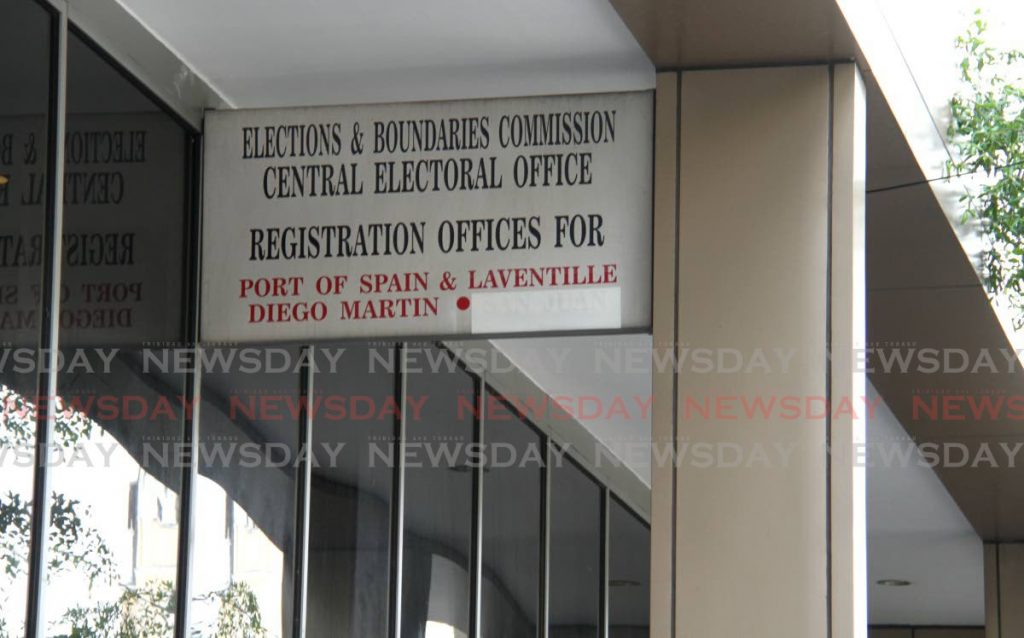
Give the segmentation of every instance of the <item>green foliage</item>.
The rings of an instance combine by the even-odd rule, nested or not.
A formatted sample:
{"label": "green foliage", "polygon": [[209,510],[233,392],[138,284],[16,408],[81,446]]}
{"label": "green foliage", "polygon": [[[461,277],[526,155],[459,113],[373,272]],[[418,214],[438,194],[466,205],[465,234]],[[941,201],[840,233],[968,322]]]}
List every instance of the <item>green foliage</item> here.
{"label": "green foliage", "polygon": [[[84,524],[84,520],[90,517],[89,509],[76,500],[59,493],[52,493],[50,501],[49,556],[48,570],[51,574],[69,571],[79,571],[86,575],[91,585],[100,580],[112,580],[115,573],[112,553],[96,530]],[[0,562],[7,579],[11,580],[26,573],[31,517],[31,501],[24,495],[10,491],[0,496]],[[0,449],[12,450],[30,448],[34,443],[36,408],[24,398],[6,387],[0,385],[0,402],[4,407],[3,427],[0,431]],[[93,431],[93,423],[85,415],[72,411],[64,411],[56,420],[54,441],[64,451],[70,451],[89,439]],[[0,580],[0,592],[4,589]]]}
{"label": "green foliage", "polygon": [[956,46],[963,54],[959,72],[966,88],[951,99],[951,118],[948,133],[957,157],[947,165],[952,175],[974,174],[981,177],[982,184],[960,198],[965,206],[963,221],[978,220],[986,237],[981,271],[983,280],[990,293],[1003,295],[1015,309],[1014,323],[1017,328],[1024,326],[1024,90],[1019,84],[1020,79],[1006,76],[1015,71],[1024,57],[1024,52],[1016,50],[1001,50],[987,44],[984,38],[987,28],[979,9],[964,36],[956,38]]}
{"label": "green foliage", "polygon": [[[60,626],[67,630],[55,638],[169,638],[173,633],[175,602],[174,582],[158,579],[139,586],[126,586],[115,600],[71,607],[62,615]],[[116,584],[118,575],[113,553],[98,531],[86,523],[91,517],[90,510],[79,501],[57,492],[51,494],[47,577],[70,572],[85,576],[91,587],[99,583]],[[27,572],[32,503],[28,496],[8,491],[0,495],[0,599],[8,597],[7,589]],[[236,583],[200,598],[217,606],[216,622],[210,626],[191,630],[194,638],[259,638],[266,635],[256,596],[246,583]],[[22,396],[0,383],[0,450],[28,450],[35,444],[36,408]],[[93,436],[95,423],[85,415],[68,408],[58,413],[54,429],[54,443],[63,453],[72,453]],[[0,617],[0,638],[10,638],[15,634]]]}
{"label": "green foliage", "polygon": [[63,619],[71,631],[57,638],[90,638],[102,636],[112,638],[134,638],[139,637],[152,638],[169,637],[173,634],[174,612],[174,586],[171,581],[162,580],[149,582],[143,587],[125,589],[116,601],[109,603],[102,603],[89,607],[74,607],[65,612]]}
{"label": "green foliage", "polygon": [[214,598],[218,601],[218,610],[215,631],[208,633],[200,631],[193,631],[193,636],[207,638],[260,638],[267,635],[267,630],[263,626],[257,598],[249,586],[243,582],[235,582],[226,589],[210,593],[205,599]]}
{"label": "green foliage", "polygon": [[[151,581],[141,588],[126,588],[117,600],[110,603],[74,607],[65,612],[62,620],[71,629],[55,638],[165,638],[173,635],[175,604],[175,587],[170,580]],[[237,582],[222,590],[215,591],[199,598],[200,601],[211,601],[216,604],[218,612],[215,623],[210,626],[193,628],[190,635],[194,638],[260,638],[267,635],[267,629],[263,627],[257,598],[247,583]]]}
{"label": "green foliage", "polygon": [[25,553],[28,543],[28,534],[31,522],[30,511],[30,504],[18,494],[11,492],[0,496],[0,563],[8,579],[13,579],[24,572],[26,558]]}
{"label": "green foliage", "polygon": [[[81,506],[78,501],[54,492],[51,497],[49,540],[49,570],[51,574],[67,571],[79,571],[87,576],[91,585],[100,579],[111,580],[115,573],[112,553],[96,530],[83,524],[82,516],[89,517],[89,509]],[[31,503],[12,491],[0,497],[0,562],[7,577],[12,579],[27,572],[27,555],[31,522]]]}
{"label": "green foliage", "polygon": [[96,529],[86,526],[82,516],[89,517],[89,508],[83,507],[79,501],[71,499],[60,493],[51,493],[49,544],[49,575],[68,570],[86,574],[91,587],[98,580],[112,581],[116,575],[113,554]]}

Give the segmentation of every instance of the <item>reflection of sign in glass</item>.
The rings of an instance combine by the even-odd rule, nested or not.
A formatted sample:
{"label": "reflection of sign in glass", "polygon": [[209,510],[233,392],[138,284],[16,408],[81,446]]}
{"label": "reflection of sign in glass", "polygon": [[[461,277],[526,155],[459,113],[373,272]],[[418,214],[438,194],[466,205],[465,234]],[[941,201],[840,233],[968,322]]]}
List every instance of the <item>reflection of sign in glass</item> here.
{"label": "reflection of sign in glass", "polygon": [[[182,287],[181,262],[185,207],[183,196],[184,170],[184,140],[180,128],[163,114],[69,115],[65,147],[64,205],[60,313],[61,345],[137,343],[146,340],[174,340],[179,337]],[[38,338],[38,300],[43,251],[42,222],[45,211],[45,163],[33,149],[45,138],[43,118],[4,118],[0,123],[0,172],[8,177],[8,183],[0,186],[0,328],[9,342],[33,346]]]}
{"label": "reflection of sign in glass", "polygon": [[46,126],[45,116],[0,117],[0,336],[0,342],[34,347],[37,343],[38,299],[41,274],[42,235],[45,219]]}
{"label": "reflection of sign in glass", "polygon": [[203,341],[292,340],[319,338],[486,334],[580,330],[646,329],[650,321],[652,109],[650,92],[416,104],[214,112],[206,122],[202,334]]}

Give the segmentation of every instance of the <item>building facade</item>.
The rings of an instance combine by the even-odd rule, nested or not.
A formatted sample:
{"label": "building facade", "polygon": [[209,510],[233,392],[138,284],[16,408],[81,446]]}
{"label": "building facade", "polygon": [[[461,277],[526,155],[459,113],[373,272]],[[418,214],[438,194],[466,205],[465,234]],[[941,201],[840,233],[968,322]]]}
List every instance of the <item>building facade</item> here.
{"label": "building facade", "polygon": [[[978,349],[1005,339],[964,247],[969,232],[952,220],[956,189],[935,177],[935,119],[903,91],[914,80],[877,11],[832,0],[775,0],[755,6],[633,1],[524,8],[441,6],[417,18],[357,2],[338,8],[305,1],[290,9],[193,2],[179,13],[152,1],[6,0],[0,8],[0,47],[10,64],[0,99],[0,385],[4,399],[0,527],[5,563],[0,636],[376,636],[392,638],[774,636],[1014,636],[1015,526],[974,482],[939,466],[927,479],[952,515],[969,571],[946,570],[901,599],[890,586],[940,552],[900,562],[912,540],[885,546],[895,518],[880,505],[901,474],[871,473],[869,424],[884,417],[917,443],[978,433],[908,414],[914,394],[936,390],[928,379],[869,369],[861,360],[879,343],[953,344],[935,318],[948,311],[979,329]],[[958,606],[945,606],[941,584],[959,579],[978,592]],[[389,44],[364,59],[344,55],[386,31]],[[983,432],[995,441],[1019,436],[996,418]],[[982,479],[1013,490],[1007,467]],[[329,277],[309,265],[325,256],[336,260]],[[372,301],[336,301],[355,286]],[[972,296],[950,300],[933,291],[963,288]],[[917,222],[892,221],[905,209]]]}

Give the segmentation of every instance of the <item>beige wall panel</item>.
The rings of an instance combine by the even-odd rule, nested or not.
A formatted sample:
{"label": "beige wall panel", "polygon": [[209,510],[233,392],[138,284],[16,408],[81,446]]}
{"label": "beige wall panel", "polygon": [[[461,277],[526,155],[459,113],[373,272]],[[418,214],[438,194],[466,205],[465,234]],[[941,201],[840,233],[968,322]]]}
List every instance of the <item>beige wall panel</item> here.
{"label": "beige wall panel", "polygon": [[1014,543],[1003,543],[998,545],[998,557],[999,609],[1000,629],[999,638],[1016,638],[1024,635],[1024,544]]}
{"label": "beige wall panel", "polygon": [[825,423],[815,418],[735,420],[705,419],[687,410],[683,398],[760,397],[823,397],[825,390],[826,262],[828,195],[828,69],[810,67],[694,72],[682,74],[680,267],[679,336],[685,346],[736,349],[744,353],[779,348],[797,353],[787,371],[777,367],[769,373],[699,374],[684,367],[678,378],[680,403],[677,415],[681,446],[711,443],[717,452],[740,452],[749,460],[756,450],[792,452],[769,467],[700,467],[683,457],[677,481],[677,635],[689,638],[820,638],[827,635]]}

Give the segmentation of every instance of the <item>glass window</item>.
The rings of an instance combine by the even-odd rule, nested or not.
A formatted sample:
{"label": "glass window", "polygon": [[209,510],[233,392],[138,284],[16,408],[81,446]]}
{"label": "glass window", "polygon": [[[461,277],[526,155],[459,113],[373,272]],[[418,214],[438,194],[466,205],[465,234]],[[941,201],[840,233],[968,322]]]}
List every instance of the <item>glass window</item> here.
{"label": "glass window", "polygon": [[401,619],[401,637],[420,638],[433,635],[465,638],[469,632],[470,572],[472,525],[473,475],[468,452],[473,439],[475,399],[473,378],[455,364],[453,356],[436,348],[410,344],[405,356],[410,370],[407,382],[406,435],[403,454],[406,466]]}
{"label": "glass window", "polygon": [[387,635],[390,528],[395,438],[399,407],[395,394],[394,346],[363,343],[315,346],[317,370],[314,377],[312,448],[313,463],[309,521],[309,554],[307,584],[307,636],[347,638]]}
{"label": "glass window", "polygon": [[588,476],[570,458],[556,456],[551,472],[549,608],[550,638],[598,638],[600,623],[601,575],[602,554],[601,539],[602,491],[599,485]]}
{"label": "glass window", "polygon": [[60,280],[60,365],[57,382],[60,405],[53,439],[58,447],[49,468],[52,510],[45,602],[47,635],[112,635],[124,631],[150,636],[170,636],[173,628],[181,467],[175,460],[183,433],[185,373],[160,347],[183,342],[186,312],[183,249],[186,234],[187,132],[79,36],[71,32],[68,47],[67,106],[62,254]]}
{"label": "glass window", "polygon": [[41,308],[39,291],[42,272],[42,245],[46,216],[46,179],[48,140],[51,28],[52,16],[33,0],[14,0],[0,4],[0,60],[7,60],[4,71],[4,89],[0,91],[0,336],[0,525],[0,598],[6,602],[0,607],[0,636],[23,634],[26,601],[36,419],[37,369]]}
{"label": "glass window", "polygon": [[296,553],[297,482],[303,451],[299,447],[303,397],[300,348],[288,346],[244,346],[207,349],[201,394],[199,436],[196,454],[199,477],[193,497],[194,529],[190,636],[214,637],[225,635],[282,637],[291,635]]}
{"label": "glass window", "polygon": [[612,497],[609,515],[609,638],[647,638],[649,634],[650,577],[650,531],[648,526],[616,499]]}
{"label": "glass window", "polygon": [[[564,455],[546,470],[545,439],[489,389],[482,421],[477,412],[482,382],[458,365],[455,356],[436,345],[351,343],[312,346],[317,367],[312,398],[304,395],[301,346],[251,345],[202,349],[198,363],[180,355],[190,339],[190,160],[195,137],[72,27],[68,40],[67,95],[59,291],[59,352],[54,446],[48,459],[51,515],[44,579],[45,635],[133,635],[171,638],[176,614],[183,473],[191,457],[199,473],[191,495],[194,512],[189,636],[292,636],[298,587],[297,520],[308,513],[305,620],[309,636],[388,636],[389,606],[401,586],[400,638],[469,638],[475,513],[480,517],[480,634],[489,638],[534,638],[543,633],[541,611],[548,603],[550,638],[599,638],[602,586],[602,487]],[[0,550],[0,638],[23,634],[42,319],[41,283],[47,214],[47,162],[53,13],[34,0],[9,0],[0,6],[0,59],[11,60],[0,97]],[[612,637],[647,636],[649,531],[617,502],[610,513],[609,615]],[[203,370],[197,441],[191,449],[182,445],[193,414],[186,387],[196,365]],[[545,472],[551,472],[549,586],[543,584]],[[392,523],[402,519],[402,572],[394,583]],[[301,510],[303,460],[313,464],[308,512]],[[303,447],[303,405],[313,410],[308,447]],[[406,468],[399,514],[395,467]],[[411,367],[402,384],[397,371],[397,352]],[[473,507],[476,487],[483,491],[482,509]]]}
{"label": "glass window", "polygon": [[495,395],[488,390],[485,407],[485,441],[488,461],[483,480],[481,635],[490,638],[532,638],[537,636],[542,552],[542,503],[544,451],[543,441],[539,434]]}

